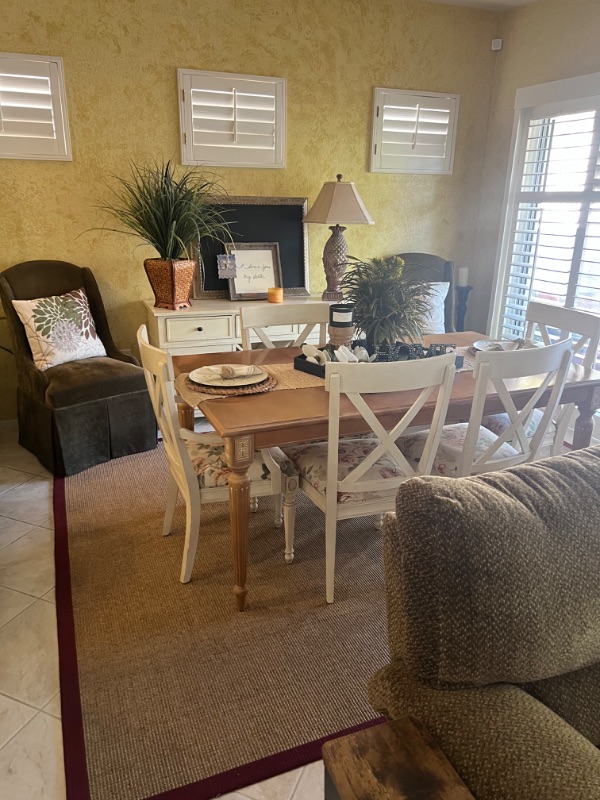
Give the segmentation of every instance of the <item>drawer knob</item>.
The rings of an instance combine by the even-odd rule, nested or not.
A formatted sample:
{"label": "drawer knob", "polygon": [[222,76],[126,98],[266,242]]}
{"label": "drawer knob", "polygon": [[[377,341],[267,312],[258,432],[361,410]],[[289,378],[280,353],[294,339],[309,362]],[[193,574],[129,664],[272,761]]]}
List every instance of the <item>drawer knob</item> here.
{"label": "drawer knob", "polygon": [[199,326],[201,327],[197,327],[197,331],[200,332],[204,331],[203,330],[203,327]]}

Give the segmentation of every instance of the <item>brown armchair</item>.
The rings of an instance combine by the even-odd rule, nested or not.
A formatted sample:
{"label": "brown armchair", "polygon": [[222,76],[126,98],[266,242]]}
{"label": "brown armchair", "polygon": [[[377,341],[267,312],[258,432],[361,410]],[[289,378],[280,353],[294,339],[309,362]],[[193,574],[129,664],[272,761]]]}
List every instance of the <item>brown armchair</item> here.
{"label": "brown armchair", "polygon": [[[19,429],[19,443],[35,455],[45,467],[57,475],[70,475],[114,458],[151,449],[156,446],[156,424],[143,372],[135,358],[120,351],[112,339],[102,299],[91,270],[65,262],[38,260],[18,264],[0,273],[0,295],[9,326],[17,368],[17,409]],[[25,331],[11,301],[32,299],[62,294],[84,287],[97,331],[108,356],[83,359],[53,366],[43,372],[35,366]]]}
{"label": "brown armchair", "polygon": [[477,800],[598,800],[600,796],[600,566],[600,450],[599,446],[474,478],[419,477],[402,484],[397,495],[397,516],[388,515],[383,529],[390,661],[370,682],[369,692],[372,705],[393,719],[413,715],[425,724]]}

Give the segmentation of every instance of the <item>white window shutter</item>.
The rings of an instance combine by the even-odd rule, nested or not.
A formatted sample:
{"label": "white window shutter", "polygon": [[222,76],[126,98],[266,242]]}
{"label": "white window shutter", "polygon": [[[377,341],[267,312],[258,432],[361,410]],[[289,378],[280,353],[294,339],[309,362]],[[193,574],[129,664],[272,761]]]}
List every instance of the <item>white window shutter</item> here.
{"label": "white window shutter", "polygon": [[452,174],[455,137],[459,100],[459,95],[439,94],[376,88],[374,95],[374,111],[371,162],[371,172],[442,174]]}
{"label": "white window shutter", "polygon": [[178,73],[180,97],[180,117],[182,141],[182,163],[216,166],[281,168],[285,166],[285,79],[179,69]]}
{"label": "white window shutter", "polygon": [[516,152],[515,178],[510,192],[511,224],[506,227],[503,264],[504,282],[498,325],[499,334],[508,338],[524,336],[527,307],[531,299],[600,314],[600,99],[596,97],[583,102],[575,100],[569,109],[564,102],[553,112],[549,105],[521,111],[521,136]]}
{"label": "white window shutter", "polygon": [[0,54],[0,158],[72,160],[62,65],[61,58],[12,54]]}

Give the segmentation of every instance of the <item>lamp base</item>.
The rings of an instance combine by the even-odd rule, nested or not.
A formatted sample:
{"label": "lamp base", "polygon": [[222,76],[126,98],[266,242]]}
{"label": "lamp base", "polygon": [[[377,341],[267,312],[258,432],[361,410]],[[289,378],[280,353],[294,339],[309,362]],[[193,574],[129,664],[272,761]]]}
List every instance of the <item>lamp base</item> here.
{"label": "lamp base", "polygon": [[338,290],[332,290],[326,289],[322,295],[322,300],[328,302],[338,302],[344,300],[344,296],[342,292]]}

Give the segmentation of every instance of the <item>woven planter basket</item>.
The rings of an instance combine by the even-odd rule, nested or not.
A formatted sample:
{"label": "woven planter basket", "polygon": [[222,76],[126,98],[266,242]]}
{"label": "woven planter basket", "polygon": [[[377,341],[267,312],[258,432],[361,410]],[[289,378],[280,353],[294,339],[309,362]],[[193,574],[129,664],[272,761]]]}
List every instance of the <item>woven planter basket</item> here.
{"label": "woven planter basket", "polygon": [[195,260],[146,259],[143,264],[155,297],[155,307],[175,310],[191,306],[190,295],[196,267]]}

